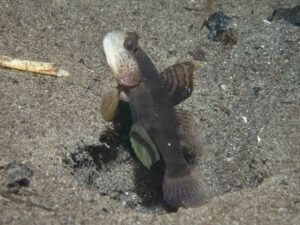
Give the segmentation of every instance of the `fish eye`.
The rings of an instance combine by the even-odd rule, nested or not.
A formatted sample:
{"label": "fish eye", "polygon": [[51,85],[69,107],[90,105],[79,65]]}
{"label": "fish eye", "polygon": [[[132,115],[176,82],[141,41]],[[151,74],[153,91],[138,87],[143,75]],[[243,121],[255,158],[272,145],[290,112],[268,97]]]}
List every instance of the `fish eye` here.
{"label": "fish eye", "polygon": [[124,45],[123,43],[125,49],[129,51],[135,51],[137,48],[138,41],[138,37],[136,33],[130,32],[128,32],[127,35],[126,40],[125,38]]}
{"label": "fish eye", "polygon": [[127,39],[124,43],[124,47],[129,51],[132,51],[134,47],[132,41],[128,40]]}

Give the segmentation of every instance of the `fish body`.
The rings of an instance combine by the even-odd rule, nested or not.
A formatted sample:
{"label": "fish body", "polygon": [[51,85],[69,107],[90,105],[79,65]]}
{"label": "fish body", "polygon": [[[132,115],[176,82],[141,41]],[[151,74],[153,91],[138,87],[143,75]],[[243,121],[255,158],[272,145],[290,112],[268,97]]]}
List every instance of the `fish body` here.
{"label": "fish body", "polygon": [[172,102],[166,90],[162,85],[159,73],[149,57],[144,53],[142,49],[138,48],[136,55],[137,62],[140,66],[142,81],[140,85],[131,89],[129,93],[129,103],[134,112],[138,124],[145,128],[163,157],[166,164],[167,171],[171,174],[176,174],[180,171],[184,171],[188,166],[184,158],[180,144],[180,140],[178,132],[178,127],[176,113]]}
{"label": "fish body", "polygon": [[[144,134],[135,129],[132,130],[131,134],[133,141],[133,147],[136,148],[143,145],[143,150],[151,156],[156,156],[155,160],[157,160],[157,149],[166,163],[166,168],[163,185],[163,193],[165,201],[170,205],[174,207],[191,207],[200,205],[208,198],[208,193],[205,184],[195,177],[194,173],[184,158],[180,141],[179,128],[178,120],[174,106],[174,102],[181,102],[173,99],[168,90],[163,83],[160,74],[151,60],[148,56],[137,44],[137,36],[116,31],[107,34],[103,42],[105,52],[109,66],[111,67],[115,77],[121,87],[125,89],[129,97],[129,103],[133,113],[132,114],[135,124],[134,126],[140,128]],[[126,78],[124,79],[124,72],[122,68],[127,68],[126,73]],[[143,165],[150,167],[151,163],[147,162]],[[190,94],[190,88],[187,84],[187,90]],[[141,150],[135,149],[136,152],[141,153]],[[189,95],[183,95],[185,99]],[[121,81],[126,79],[126,83]],[[146,132],[147,138],[145,136]]]}

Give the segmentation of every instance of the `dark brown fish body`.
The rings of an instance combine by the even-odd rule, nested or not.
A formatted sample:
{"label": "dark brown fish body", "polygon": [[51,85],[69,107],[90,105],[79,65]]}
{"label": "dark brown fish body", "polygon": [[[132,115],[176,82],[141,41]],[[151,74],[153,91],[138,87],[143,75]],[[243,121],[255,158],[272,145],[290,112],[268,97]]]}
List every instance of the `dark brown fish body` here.
{"label": "dark brown fish body", "polygon": [[147,55],[139,48],[136,53],[136,58],[141,70],[142,80],[140,85],[130,90],[129,95],[129,101],[138,123],[145,128],[162,155],[166,164],[168,172],[171,174],[178,174],[178,172],[185,170],[188,166],[184,158],[180,144],[180,139],[177,131],[178,125],[174,105],[171,101],[166,89],[162,85],[159,73]]}

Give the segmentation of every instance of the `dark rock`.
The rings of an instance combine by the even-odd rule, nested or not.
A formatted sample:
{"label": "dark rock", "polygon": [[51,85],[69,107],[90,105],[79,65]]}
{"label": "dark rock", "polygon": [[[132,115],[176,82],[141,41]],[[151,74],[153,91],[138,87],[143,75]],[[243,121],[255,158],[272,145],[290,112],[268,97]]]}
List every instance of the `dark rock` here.
{"label": "dark rock", "polygon": [[297,26],[300,26],[300,5],[299,5],[292,8],[283,8],[275,9],[271,17],[267,19],[271,20],[270,21],[283,19]]}
{"label": "dark rock", "polygon": [[261,89],[260,87],[253,87],[253,91],[256,97],[257,96],[258,96]]}
{"label": "dark rock", "polygon": [[233,29],[230,29],[226,30],[222,30],[219,32],[217,38],[216,36],[216,41],[220,41],[226,46],[232,46],[236,44],[238,42],[237,39],[236,35]]}
{"label": "dark rock", "polygon": [[216,12],[209,17],[205,24],[209,31],[208,39],[215,41],[220,41],[220,37],[219,39],[220,34],[224,32],[230,23],[231,23],[232,20],[233,19],[228,16],[222,11],[217,11],[219,12]]}
{"label": "dark rock", "polygon": [[29,167],[29,166],[22,163],[13,162],[13,163],[8,164],[4,172],[6,181],[6,185],[10,187],[25,186],[29,186],[30,182],[30,178],[34,175],[34,173],[33,169]]}
{"label": "dark rock", "polygon": [[105,207],[102,208],[103,212],[108,213],[109,213],[109,210]]}

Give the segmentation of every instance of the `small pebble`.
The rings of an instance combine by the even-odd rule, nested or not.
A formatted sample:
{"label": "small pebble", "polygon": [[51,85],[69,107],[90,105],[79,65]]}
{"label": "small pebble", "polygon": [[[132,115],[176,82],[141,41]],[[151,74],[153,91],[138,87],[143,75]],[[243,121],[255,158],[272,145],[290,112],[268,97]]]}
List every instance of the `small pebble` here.
{"label": "small pebble", "polygon": [[261,139],[259,135],[257,137],[257,142],[260,143],[261,141]]}
{"label": "small pebble", "polygon": [[128,204],[124,201],[122,201],[121,205],[124,206],[126,206]]}
{"label": "small pebble", "polygon": [[271,24],[271,21],[267,19],[264,19],[263,22],[269,24]]}
{"label": "small pebble", "polygon": [[259,88],[261,87],[253,87],[253,91],[256,97],[257,96],[258,96],[261,89]]}
{"label": "small pebble", "polygon": [[232,160],[232,158],[230,157],[225,159],[227,160],[225,161],[231,162]]}
{"label": "small pebble", "polygon": [[109,213],[109,210],[105,207],[102,208],[103,212],[108,213]]}
{"label": "small pebble", "polygon": [[287,208],[279,208],[279,212],[285,213],[289,210]]}
{"label": "small pebble", "polygon": [[243,116],[241,116],[245,124],[246,123],[247,125],[248,121],[247,117]]}
{"label": "small pebble", "polygon": [[226,84],[222,84],[221,87],[224,91],[225,90],[227,89],[227,85]]}

